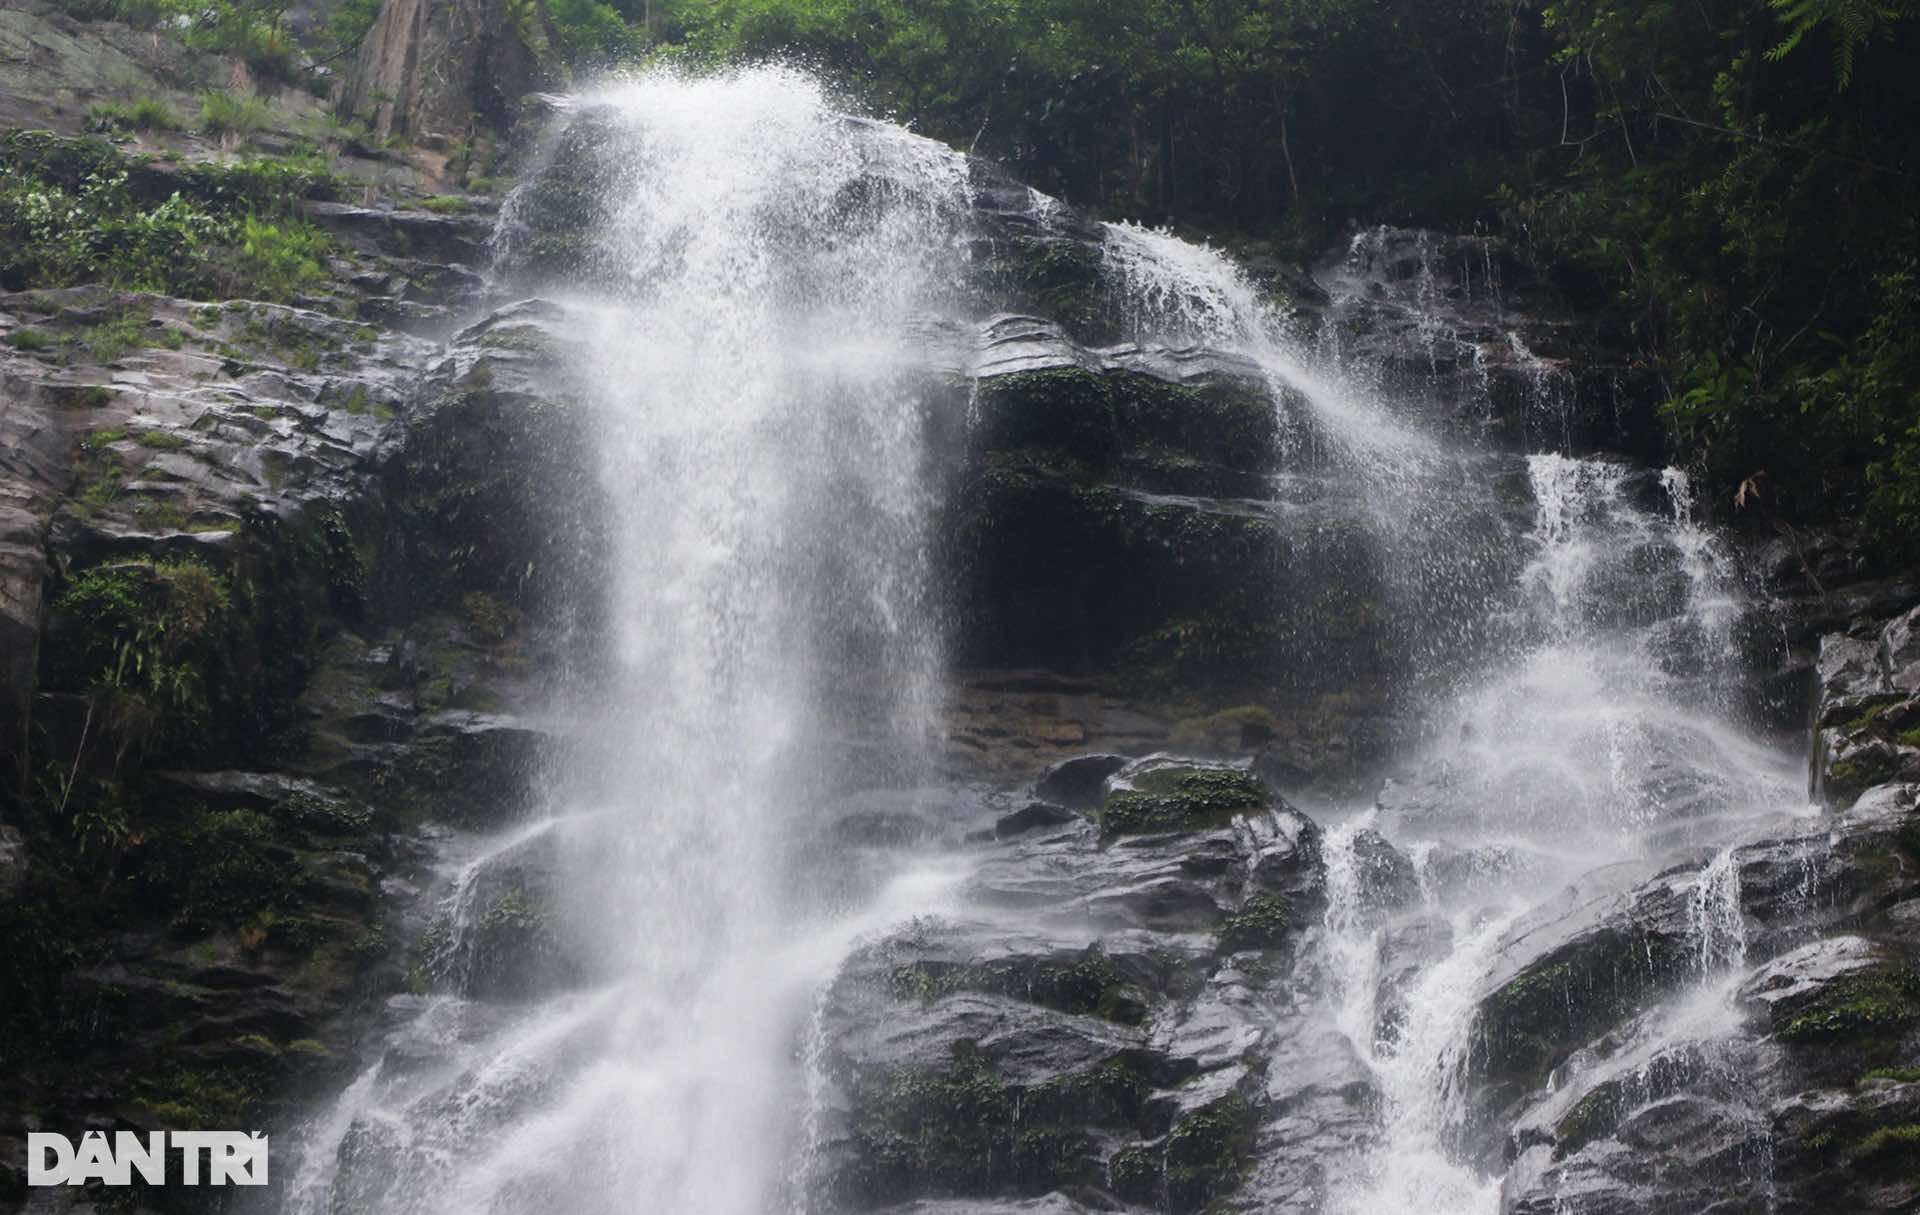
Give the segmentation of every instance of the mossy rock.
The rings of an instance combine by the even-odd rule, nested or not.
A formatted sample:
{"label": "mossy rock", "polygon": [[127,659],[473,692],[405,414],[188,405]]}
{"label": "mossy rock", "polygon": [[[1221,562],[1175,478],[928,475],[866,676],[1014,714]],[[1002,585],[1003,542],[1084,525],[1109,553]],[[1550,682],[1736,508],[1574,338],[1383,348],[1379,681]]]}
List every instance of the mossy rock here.
{"label": "mossy rock", "polygon": [[1110,791],[1101,806],[1099,817],[1103,832],[1108,836],[1200,830],[1221,824],[1238,815],[1266,809],[1270,798],[1260,779],[1251,772],[1237,768],[1167,765],[1149,770]]}
{"label": "mossy rock", "polygon": [[[1008,1084],[971,1042],[956,1043],[951,1062],[941,1067],[907,1067],[859,1073],[848,1086],[852,1110],[851,1157],[828,1185],[838,1201],[862,1207],[881,1206],[920,1196],[1016,1197],[1040,1195],[1066,1186],[1100,1183],[1101,1163],[1091,1136],[1072,1121],[1086,1111],[1083,1103],[1065,1102],[1066,1089],[1079,1081],[1061,1080],[1036,1110],[1026,1109],[1028,1091]],[[1088,1077],[1086,1089],[1111,1095],[1119,1085],[1109,1077]],[[1049,1104],[1069,1121],[1055,1122],[1044,1116]]]}
{"label": "mossy rock", "polygon": [[1885,1041],[1888,1046],[1896,1045],[1899,1037],[1920,1021],[1920,975],[1904,965],[1887,965],[1838,979],[1824,988],[1813,1000],[1796,1010],[1775,1032],[1779,1040],[1797,1044],[1819,1044],[1846,1041]]}
{"label": "mossy rock", "polygon": [[1253,1151],[1256,1120],[1252,1107],[1243,1099],[1235,1095],[1195,1110],[1176,1122],[1167,1138],[1165,1152],[1165,1184],[1167,1209],[1175,1215],[1190,1215],[1237,1190]]}
{"label": "mossy rock", "polygon": [[1103,251],[1095,244],[1066,237],[1018,237],[994,243],[977,263],[972,278],[973,291],[986,308],[1025,310],[1055,321],[1075,339],[1093,346],[1110,343],[1124,336],[1123,302],[1118,288],[1108,277]]}
{"label": "mossy rock", "polygon": [[[1261,387],[1225,378],[1180,385],[1131,372],[1101,373],[1070,367],[995,376],[973,386],[971,407],[976,420],[970,440],[982,451],[1044,451],[1065,463],[1111,474],[1132,470],[1151,475],[1157,465],[1165,465],[1174,477],[1193,477],[1194,470],[1229,469],[1260,474],[1276,465],[1280,413]],[[1241,479],[1232,484],[1244,492],[1253,491],[1259,482]],[[1194,484],[1196,492],[1208,488],[1203,477]],[[1164,483],[1150,488],[1173,489]]]}
{"label": "mossy rock", "polygon": [[1691,971],[1693,956],[1688,942],[1635,927],[1608,927],[1591,931],[1545,954],[1485,997],[1475,1013],[1469,1066],[1475,1077],[1491,1086],[1481,1093],[1481,1114],[1543,1083],[1547,1073],[1575,1049],[1636,1012]]}
{"label": "mossy rock", "polygon": [[1218,933],[1218,947],[1223,954],[1251,950],[1274,950],[1284,948],[1290,943],[1293,921],[1292,901],[1285,895],[1268,894],[1251,897],[1240,910],[1226,917]]}
{"label": "mossy rock", "polygon": [[890,977],[891,990],[897,998],[932,1001],[956,992],[971,991],[1005,996],[1071,1014],[1094,1016],[1124,1024],[1140,1024],[1148,1011],[1139,991],[1124,980],[1112,963],[1096,946],[1072,962],[1050,959],[1013,958],[975,965],[942,966],[923,962],[896,968]]}

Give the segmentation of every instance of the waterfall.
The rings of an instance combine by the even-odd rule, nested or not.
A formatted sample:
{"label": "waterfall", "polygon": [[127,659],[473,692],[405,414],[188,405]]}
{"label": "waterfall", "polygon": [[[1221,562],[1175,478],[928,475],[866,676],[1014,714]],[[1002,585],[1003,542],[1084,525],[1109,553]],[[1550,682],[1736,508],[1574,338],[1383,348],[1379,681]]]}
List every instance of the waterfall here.
{"label": "waterfall", "polygon": [[[1471,528],[1513,529],[1462,483],[1503,475],[1497,456],[1446,432],[1417,387],[1343,346],[1336,324],[1315,347],[1217,251],[1125,226],[1109,229],[1107,247],[1144,331],[1170,343],[1212,344],[1257,361],[1281,402],[1298,402],[1318,443],[1297,446],[1293,458],[1323,458],[1364,485],[1377,535],[1397,569],[1395,611],[1418,641],[1405,656],[1413,683],[1422,654],[1459,673],[1411,701],[1426,723],[1402,777],[1326,838],[1325,992],[1332,1018],[1376,1079],[1382,1122],[1370,1148],[1331,1167],[1325,1209],[1343,1213],[1490,1215],[1500,1207],[1501,1182],[1459,1154],[1473,1013],[1528,912],[1571,880],[1615,861],[1648,862],[1733,838],[1742,823],[1802,808],[1797,764],[1740,726],[1727,687],[1740,662],[1732,633],[1742,594],[1714,535],[1695,521],[1690,482],[1679,469],[1649,475],[1620,460],[1538,452],[1519,465],[1532,507],[1511,562],[1480,557],[1499,548]],[[1380,918],[1359,906],[1351,852],[1356,831],[1377,827],[1401,847],[1445,845],[1501,879],[1426,895],[1412,915],[1439,926],[1446,945],[1412,980],[1396,1030],[1379,1033]],[[1746,951],[1737,866],[1728,843],[1700,876],[1690,903],[1703,988],[1653,1030],[1650,1047],[1731,1032],[1726,974],[1738,971]],[[1400,290],[1412,315],[1404,337],[1438,378],[1442,344],[1466,344],[1433,313],[1444,296],[1425,260]],[[1333,282],[1359,295],[1378,236],[1363,232]],[[1543,411],[1561,410],[1564,391],[1525,350]],[[1470,370],[1454,379],[1484,393],[1486,379]],[[1525,348],[1497,323],[1492,330],[1509,351]],[[1448,630],[1459,630],[1464,644],[1441,647]]]}
{"label": "waterfall", "polygon": [[[539,1209],[737,1215],[778,1205],[805,1137],[794,1115],[812,1083],[793,1056],[819,986],[858,936],[938,903],[940,883],[897,872],[876,896],[844,885],[830,862],[797,871],[825,802],[855,787],[909,782],[929,757],[944,656],[926,533],[929,506],[906,318],[939,309],[965,255],[968,184],[963,157],[900,129],[837,114],[812,78],[774,67],[700,79],[658,74],[569,100],[600,129],[599,162],[616,167],[591,244],[592,282],[561,301],[584,361],[575,371],[609,511],[605,659],[562,692],[581,733],[549,778],[558,900],[541,940],[577,959],[582,981],[501,1011],[443,996],[410,1032],[434,1037],[440,1065],[362,1077],[330,1120],[340,1162],[329,1205],[303,1194],[309,1209],[424,1215]],[[453,920],[463,932],[484,915],[470,874],[455,884]]]}
{"label": "waterfall", "polygon": [[[549,296],[578,352],[569,387],[592,439],[594,489],[607,504],[601,647],[560,692],[565,719],[583,724],[543,781],[549,816],[490,841],[448,880],[432,990],[316,1127],[294,1194],[298,1215],[655,1211],[710,1215],[812,1210],[815,1166],[848,1137],[836,1118],[831,984],[875,933],[963,911],[1009,965],[1039,941],[1103,983],[1083,1021],[1128,990],[1079,888],[1061,913],[1007,874],[1053,838],[998,854],[1016,912],[966,890],[964,859],[901,848],[876,864],[821,838],[836,804],[855,791],[909,802],[935,771],[946,653],[925,423],[937,407],[977,415],[979,384],[935,402],[932,370],[974,366],[928,336],[964,334],[977,202],[966,158],[897,127],[843,116],[805,74],[766,66],[702,79],[657,73],[565,102],[594,132],[599,172],[581,272]],[[1280,419],[1282,478],[1310,469],[1378,553],[1390,626],[1398,771],[1374,802],[1325,806],[1324,916],[1309,933],[1321,1007],[1377,1123],[1316,1166],[1327,1211],[1490,1215],[1502,1180],[1462,1146],[1475,1011],[1499,976],[1527,960],[1526,919],[1586,874],[1611,864],[1643,873],[1716,854],[1688,895],[1700,978],[1725,986],[1746,959],[1735,837],[1742,823],[1800,802],[1794,763],[1743,729],[1730,693],[1743,591],[1680,470],[1650,473],[1613,458],[1499,452],[1442,407],[1439,379],[1487,393],[1467,332],[1442,315],[1450,290],[1425,260],[1405,282],[1410,357],[1394,369],[1288,312],[1221,251],[1125,223],[1095,228],[1103,273],[1133,342],[1070,355],[1105,369],[1195,351],[1263,380]],[[486,930],[514,926],[546,977],[517,1001],[484,999]],[[1491,255],[1462,265],[1468,294],[1490,292],[1488,340],[1523,360],[1551,410],[1566,391],[1504,321]],[[1088,846],[1065,868],[1076,882],[1126,862],[1085,818],[1045,805],[1015,814]],[[1420,856],[1418,893],[1375,903],[1359,866],[1364,846]],[[1359,294],[1391,252],[1384,232],[1358,237],[1332,285]],[[1214,1093],[1211,1079],[1177,1096],[1183,1113],[1227,1119],[1253,1085]],[[531,204],[518,197],[501,212],[499,274],[511,284]],[[1231,952],[1181,903],[1176,958]],[[553,907],[537,919],[509,874],[548,866]],[[1128,1024],[1100,1031],[1145,1053],[1178,1027]],[[1046,232],[1066,209],[1028,190],[1021,222]],[[1268,971],[1248,967],[1231,1016],[1254,1016]],[[1660,1033],[1722,1033],[1717,1005]],[[1226,1019],[1217,1036],[1252,1051],[1262,1032]],[[982,1025],[1005,993],[977,976]],[[1132,1169],[1168,1156],[1164,1145],[1127,1148]],[[1169,861],[1150,889],[1189,880],[1188,865]],[[1428,860],[1445,853],[1472,881],[1440,876]],[[1390,939],[1409,924],[1425,932],[1413,950]],[[1233,500],[1236,519],[1272,504]]]}

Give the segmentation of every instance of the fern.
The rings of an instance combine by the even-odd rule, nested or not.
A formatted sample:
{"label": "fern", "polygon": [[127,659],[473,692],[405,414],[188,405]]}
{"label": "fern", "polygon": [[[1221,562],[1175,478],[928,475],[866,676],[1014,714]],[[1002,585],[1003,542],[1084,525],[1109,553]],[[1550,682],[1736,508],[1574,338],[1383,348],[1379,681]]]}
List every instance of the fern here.
{"label": "fern", "polygon": [[1768,0],[1769,6],[1788,30],[1783,40],[1767,52],[1767,59],[1781,61],[1799,47],[1810,34],[1824,26],[1832,43],[1835,76],[1839,88],[1846,89],[1853,78],[1857,51],[1893,21],[1920,14],[1920,0]]}

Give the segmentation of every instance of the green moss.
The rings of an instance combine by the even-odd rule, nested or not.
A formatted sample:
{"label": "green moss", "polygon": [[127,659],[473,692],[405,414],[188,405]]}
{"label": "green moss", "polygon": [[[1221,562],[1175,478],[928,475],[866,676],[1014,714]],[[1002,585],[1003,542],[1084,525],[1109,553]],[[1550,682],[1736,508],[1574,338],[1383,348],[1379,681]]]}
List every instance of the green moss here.
{"label": "green moss", "polygon": [[479,639],[496,644],[503,643],[520,628],[521,613],[496,595],[475,591],[462,596],[462,606],[469,630]]}
{"label": "green moss", "polygon": [[553,354],[556,350],[551,336],[542,328],[532,325],[504,326],[491,330],[481,337],[478,346],[485,349],[522,350],[540,354]]}
{"label": "green moss", "polygon": [[142,498],[133,508],[135,517],[144,528],[157,531],[182,530],[187,522],[184,510],[174,501],[156,498]]}
{"label": "green moss", "polygon": [[5,335],[6,344],[15,349],[28,352],[45,350],[51,348],[57,344],[55,339],[43,332],[32,329],[17,329]]}
{"label": "green moss", "polygon": [[1253,1148],[1254,1115],[1250,1106],[1240,1097],[1230,1097],[1188,1114],[1175,1124],[1166,1141],[1165,1178],[1169,1209],[1177,1215],[1196,1212],[1237,1189]]}
{"label": "green moss", "polygon": [[349,948],[349,955],[359,969],[371,967],[386,959],[391,951],[391,946],[383,927],[375,926],[353,941]]}
{"label": "green moss", "polygon": [[262,1096],[262,1077],[245,1070],[230,1067],[211,1069],[176,1068],[132,1085],[136,1098],[162,1125],[182,1129],[227,1130],[251,1126]]}
{"label": "green moss", "polygon": [[1811,1004],[1792,1016],[1776,1033],[1781,1040],[1800,1044],[1843,1039],[1876,1038],[1898,1033],[1920,1021],[1920,975],[1903,966],[1889,966],[1844,978],[1826,986]]}
{"label": "green moss", "polygon": [[436,195],[423,198],[418,202],[418,206],[425,210],[438,214],[449,215],[461,215],[472,211],[472,203],[470,199],[455,195]]}
{"label": "green moss", "polygon": [[134,436],[135,441],[143,447],[161,450],[174,450],[187,446],[188,442],[184,437],[171,431],[154,430],[138,431]]}
{"label": "green moss", "polygon": [[1920,1150],[1920,1124],[1909,1123],[1878,1128],[1869,1134],[1858,1146],[1855,1153],[1856,1158],[1864,1160],[1893,1155],[1905,1155]]}
{"label": "green moss", "polygon": [[[1261,470],[1272,464],[1278,433],[1278,412],[1260,389],[1225,380],[1182,385],[1132,373],[1097,374],[1077,368],[1057,368],[990,378],[974,387],[973,409],[978,419],[974,442],[987,450],[1048,449],[1097,470],[1116,472],[1171,463],[1173,472],[1183,477],[1202,465]],[[1141,451],[1154,455],[1142,465]]]}
{"label": "green moss", "polygon": [[1110,793],[1100,811],[1102,830],[1109,835],[1203,829],[1242,813],[1265,808],[1268,799],[1264,788],[1255,775],[1240,769],[1171,767],[1150,772],[1135,782],[1135,788]]}
{"label": "green moss", "polygon": [[[985,1196],[1042,1194],[1064,1186],[1098,1182],[1091,1140],[1079,1127],[1052,1120],[1072,1090],[1110,1094],[1128,1084],[1114,1075],[1058,1082],[1029,1110],[1026,1093],[1007,1084],[969,1042],[956,1045],[952,1062],[943,1068],[916,1067],[857,1074],[850,1087],[852,1111],[851,1160],[837,1186],[844,1196],[866,1204],[893,1202],[926,1193]],[[1075,1123],[1082,1117],[1083,1107],[1073,1107]]]}
{"label": "green moss", "polygon": [[1117,1196],[1137,1204],[1159,1206],[1164,1170],[1164,1153],[1159,1148],[1137,1143],[1121,1149],[1108,1159],[1107,1170],[1110,1185]]}
{"label": "green moss", "polygon": [[1097,247],[1067,239],[1019,238],[999,246],[981,266],[979,288],[993,299],[994,304],[1032,311],[1055,321],[1079,339],[1097,344],[1117,339],[1123,330],[1117,315],[1119,298],[1107,282],[1102,254]]}
{"label": "green moss", "polygon": [[1224,953],[1252,950],[1278,949],[1287,945],[1292,925],[1291,901],[1284,895],[1268,894],[1252,897],[1239,911],[1225,918],[1218,935],[1218,948]]}
{"label": "green moss", "polygon": [[1005,996],[1076,1015],[1092,1015],[1126,1024],[1137,1024],[1144,1018],[1145,1006],[1108,959],[1096,946],[1072,964],[1040,963],[1025,959],[1007,959],[980,965],[936,966],[920,963],[896,968],[888,981],[895,998],[931,1001],[959,992],[972,991]]}
{"label": "green moss", "polygon": [[1682,943],[1668,937],[1608,927],[1580,937],[1546,955],[1483,999],[1474,1019],[1472,1064],[1479,1075],[1521,1087],[1531,1087],[1572,1049],[1641,1008],[1655,994],[1689,971],[1692,952]]}

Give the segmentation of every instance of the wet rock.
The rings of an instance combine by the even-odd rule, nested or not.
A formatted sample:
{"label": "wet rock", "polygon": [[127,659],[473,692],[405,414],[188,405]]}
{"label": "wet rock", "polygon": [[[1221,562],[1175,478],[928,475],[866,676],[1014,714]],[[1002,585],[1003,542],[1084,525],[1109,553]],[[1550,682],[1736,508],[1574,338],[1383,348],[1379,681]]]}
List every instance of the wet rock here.
{"label": "wet rock", "polygon": [[28,855],[24,838],[17,828],[0,824],[0,901],[11,899],[23,884],[27,871]]}
{"label": "wet rock", "polygon": [[1126,766],[1129,761],[1125,756],[1104,754],[1078,757],[1053,766],[1035,786],[1035,797],[1072,809],[1089,810],[1099,806],[1108,778]]}
{"label": "wet rock", "polygon": [[1062,826],[1078,821],[1078,816],[1068,809],[1042,801],[1035,801],[997,820],[994,825],[993,837],[1003,840],[1030,831]]}
{"label": "wet rock", "polygon": [[1818,685],[1813,771],[1815,790],[1829,805],[1842,809],[1865,791],[1884,783],[1920,781],[1920,666],[1920,607],[1878,626],[1858,626],[1846,633],[1831,633],[1820,639],[1816,674]]}
{"label": "wet rock", "polygon": [[1358,909],[1368,912],[1394,911],[1419,897],[1421,880],[1413,863],[1376,830],[1366,829],[1355,834],[1350,842]]}

